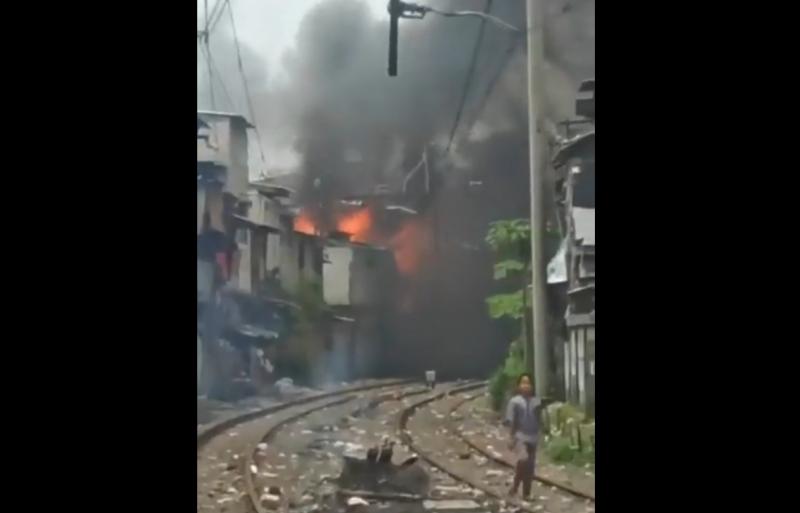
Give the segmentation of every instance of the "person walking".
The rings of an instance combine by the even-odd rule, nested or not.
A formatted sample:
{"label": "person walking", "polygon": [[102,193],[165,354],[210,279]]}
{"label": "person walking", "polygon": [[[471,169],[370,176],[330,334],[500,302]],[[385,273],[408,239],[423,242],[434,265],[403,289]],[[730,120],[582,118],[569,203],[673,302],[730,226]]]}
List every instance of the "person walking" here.
{"label": "person walking", "polygon": [[522,373],[517,380],[516,394],[509,400],[506,416],[506,422],[510,428],[510,435],[509,448],[512,452],[516,461],[514,480],[510,492],[512,496],[517,494],[520,484],[522,488],[523,499],[528,500],[530,496],[536,461],[536,453],[539,435],[539,417],[544,401],[533,394],[532,376],[528,373]]}

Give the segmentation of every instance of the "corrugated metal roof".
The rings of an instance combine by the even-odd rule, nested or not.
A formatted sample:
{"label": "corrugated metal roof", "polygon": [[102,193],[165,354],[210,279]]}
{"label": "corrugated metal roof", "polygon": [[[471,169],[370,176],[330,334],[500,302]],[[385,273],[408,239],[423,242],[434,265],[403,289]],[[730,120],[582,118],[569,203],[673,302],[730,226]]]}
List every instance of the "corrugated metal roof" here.
{"label": "corrugated metal roof", "polygon": [[295,194],[295,190],[291,188],[274,184],[262,182],[251,182],[250,187],[267,196],[287,197]]}
{"label": "corrugated metal roof", "polygon": [[595,137],[595,132],[594,130],[581,134],[580,134],[564,142],[556,152],[552,160],[555,167],[559,167],[565,165],[570,158],[572,158],[589,144],[594,143]]}
{"label": "corrugated metal roof", "polygon": [[247,225],[257,228],[261,228],[274,233],[282,233],[281,229],[264,223],[257,222],[247,217],[238,215],[232,216],[239,221]]}
{"label": "corrugated metal roof", "polygon": [[255,128],[254,125],[241,114],[215,111],[197,111],[198,119],[203,118],[218,118],[239,119],[243,121],[248,128]]}
{"label": "corrugated metal roof", "polygon": [[589,209],[576,207],[572,209],[572,215],[575,233],[575,239],[581,244],[587,246],[595,246],[595,209]]}

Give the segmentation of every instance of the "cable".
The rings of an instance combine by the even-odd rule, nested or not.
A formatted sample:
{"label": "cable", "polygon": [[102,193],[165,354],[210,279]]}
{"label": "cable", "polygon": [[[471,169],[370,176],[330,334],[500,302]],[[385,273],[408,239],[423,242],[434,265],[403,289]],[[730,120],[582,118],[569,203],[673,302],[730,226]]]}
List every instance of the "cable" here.
{"label": "cable", "polygon": [[[461,118],[468,93],[473,78],[480,46],[481,46],[486,24],[486,18],[482,18],[477,39],[474,47],[468,72],[464,85],[455,119],[449,137],[448,143],[445,150],[445,154],[449,153]],[[487,0],[484,9],[484,14],[488,13],[491,9],[493,0]]]}
{"label": "cable", "polygon": [[207,57],[210,64],[221,86],[224,95],[227,101],[231,111],[235,111],[236,108],[231,95],[230,95],[226,86],[222,75],[219,71],[210,53]]}
{"label": "cable", "polygon": [[523,40],[522,34],[514,34],[514,35],[505,54],[501,58],[500,64],[496,71],[487,84],[486,88],[477,105],[471,120],[468,124],[469,130],[471,130],[484,108],[496,85],[503,74],[520,42]]}
{"label": "cable", "polygon": [[525,30],[511,25],[499,18],[490,15],[486,12],[470,11],[456,11],[452,12],[442,11],[429,7],[424,7],[425,11],[434,13],[446,17],[472,16],[481,18],[484,21],[490,21],[502,27],[515,32],[525,32]]}
{"label": "cable", "polygon": [[[204,0],[205,25],[204,36],[204,40],[206,52],[210,60],[209,34],[208,27],[209,14],[208,11],[208,0]],[[209,63],[208,68],[208,75],[209,89],[211,109],[216,110],[214,91],[213,82],[213,75],[211,66]]]}
{"label": "cable", "polygon": [[258,141],[259,150],[262,163],[266,164],[261,137],[258,129],[258,125],[255,118],[255,114],[247,81],[244,70],[241,54],[234,18],[234,14],[230,0],[225,0],[228,7],[228,9],[236,51],[239,70],[241,75],[247,103],[248,111],[254,127]]}
{"label": "cable", "polygon": [[213,9],[209,19],[209,24],[207,31],[211,32],[223,16],[225,8],[228,4],[228,0],[218,0]]}

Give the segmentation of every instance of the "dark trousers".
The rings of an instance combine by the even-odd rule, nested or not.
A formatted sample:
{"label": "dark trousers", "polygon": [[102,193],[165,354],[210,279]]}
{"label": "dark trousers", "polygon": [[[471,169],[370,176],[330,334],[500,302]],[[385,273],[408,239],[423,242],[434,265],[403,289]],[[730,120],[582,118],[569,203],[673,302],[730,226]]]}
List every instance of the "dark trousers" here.
{"label": "dark trousers", "polygon": [[520,483],[522,484],[523,492],[523,497],[527,498],[530,496],[532,481],[533,481],[536,459],[536,444],[525,443],[524,446],[525,449],[524,456],[519,457],[516,463],[514,479],[512,489],[512,493],[516,493]]}

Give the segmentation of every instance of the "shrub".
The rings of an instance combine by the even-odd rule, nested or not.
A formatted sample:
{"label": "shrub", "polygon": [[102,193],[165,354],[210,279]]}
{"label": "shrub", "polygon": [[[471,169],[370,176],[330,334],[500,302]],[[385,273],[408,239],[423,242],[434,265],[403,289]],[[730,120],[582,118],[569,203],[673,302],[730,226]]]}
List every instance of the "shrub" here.
{"label": "shrub", "polygon": [[492,408],[496,411],[500,411],[511,394],[516,384],[516,380],[525,370],[525,365],[521,343],[518,339],[511,343],[505,362],[496,371],[490,379],[489,386],[489,392]]}

